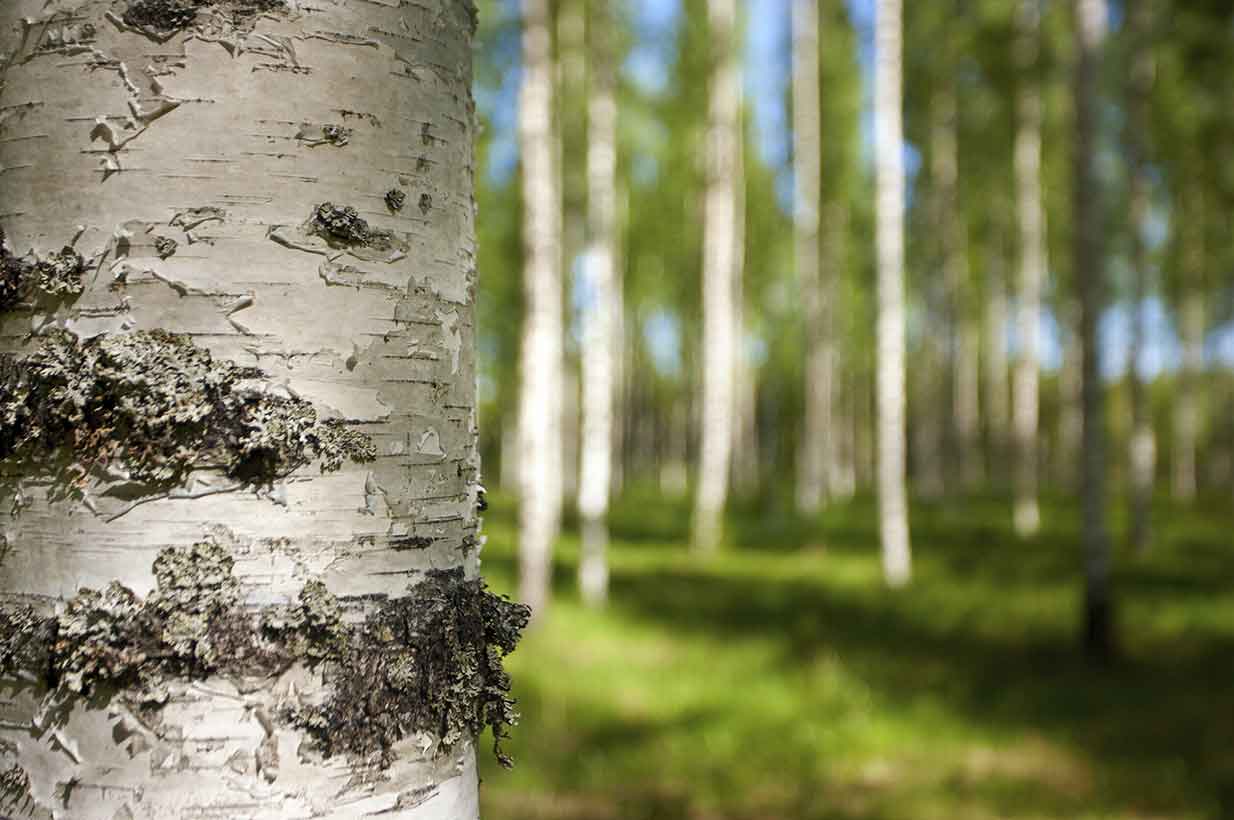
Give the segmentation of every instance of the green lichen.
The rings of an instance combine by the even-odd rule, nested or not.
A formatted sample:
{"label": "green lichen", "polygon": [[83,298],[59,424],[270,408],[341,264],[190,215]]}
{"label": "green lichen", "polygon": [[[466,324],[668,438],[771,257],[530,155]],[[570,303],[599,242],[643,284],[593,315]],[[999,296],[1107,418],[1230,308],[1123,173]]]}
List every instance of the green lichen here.
{"label": "green lichen", "polygon": [[15,256],[6,245],[4,232],[0,228],[0,311],[11,309],[22,301],[42,295],[62,297],[80,294],[84,288],[83,277],[86,267],[85,259],[72,248],[67,246],[43,259],[30,260]]}
{"label": "green lichen", "polygon": [[319,582],[306,583],[295,604],[252,610],[243,604],[231,556],[222,545],[206,541],[189,547],[164,549],[154,563],[156,588],[144,601],[117,582],[100,591],[82,588],[57,617],[41,617],[28,609],[0,610],[0,678],[18,676],[86,696],[104,687],[128,692],[141,704],[159,703],[166,679],[202,679],[212,675],[275,676],[296,662],[322,666],[329,689],[323,703],[286,712],[281,718],[309,732],[324,755],[346,754],[390,764],[395,744],[412,732],[432,733],[445,749],[490,727],[498,760],[510,765],[499,744],[517,718],[502,658],[514,649],[531,613],[528,608],[489,593],[481,580],[467,580],[461,570],[433,572],[406,597],[382,603],[362,624],[347,625],[340,602]]}
{"label": "green lichen", "polygon": [[95,470],[122,464],[132,479],[157,486],[179,484],[192,468],[218,465],[233,477],[249,483],[267,482],[319,458],[322,471],[336,471],[346,459],[364,463],[376,457],[372,440],[338,420],[320,420],[311,404],[299,398],[262,389],[262,372],[217,359],[186,337],[156,330],[104,336],[82,341],[62,330],[42,337],[38,349],[23,357],[0,356],[0,460],[14,459],[37,465],[59,450],[71,456],[68,479],[82,485]]}

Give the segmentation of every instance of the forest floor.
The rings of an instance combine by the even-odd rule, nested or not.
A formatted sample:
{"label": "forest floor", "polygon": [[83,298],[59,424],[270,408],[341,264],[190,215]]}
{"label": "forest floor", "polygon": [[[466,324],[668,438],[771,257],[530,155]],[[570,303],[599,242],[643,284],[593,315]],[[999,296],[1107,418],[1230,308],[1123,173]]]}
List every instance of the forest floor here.
{"label": "forest floor", "polygon": [[[612,601],[602,612],[582,609],[575,591],[576,535],[568,526],[557,555],[555,601],[551,613],[508,661],[524,718],[507,747],[517,761],[510,773],[483,754],[485,820],[922,820],[964,818],[1234,818],[1234,524],[1228,500],[1183,511],[1164,504],[1155,509],[1155,542],[1144,558],[1118,550],[1116,580],[1122,660],[1106,668],[1087,663],[1077,650],[1081,590],[1076,508],[1057,500],[1047,505],[1041,537],[1022,542],[1011,533],[1008,500],[988,497],[913,507],[914,583],[905,591],[892,592],[881,584],[875,506],[869,498],[838,506],[809,522],[771,504],[732,515],[729,546],[704,561],[687,550],[688,505],[647,493],[627,495],[613,513]],[[497,591],[512,591],[515,570],[512,500],[497,494],[486,517],[485,571]]]}

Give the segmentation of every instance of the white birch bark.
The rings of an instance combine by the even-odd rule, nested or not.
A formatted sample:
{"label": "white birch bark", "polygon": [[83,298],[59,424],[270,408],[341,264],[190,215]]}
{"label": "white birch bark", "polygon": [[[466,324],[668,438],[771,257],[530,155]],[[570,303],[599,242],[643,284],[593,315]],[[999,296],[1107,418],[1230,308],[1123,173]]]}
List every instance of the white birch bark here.
{"label": "white birch bark", "polygon": [[1020,77],[1014,159],[1019,229],[1018,313],[1017,317],[1019,349],[1014,371],[1013,422],[1016,449],[1014,523],[1017,534],[1025,537],[1035,535],[1040,527],[1038,496],[1038,446],[1041,298],[1045,280],[1047,251],[1042,186],[1042,101],[1037,77],[1040,31],[1040,0],[1020,0],[1019,31],[1016,56]]}
{"label": "white birch bark", "polygon": [[593,8],[594,24],[591,42],[592,68],[588,112],[588,217],[591,240],[585,258],[587,300],[582,317],[583,348],[582,453],[578,504],[582,526],[582,549],[579,568],[580,591],[585,602],[598,605],[606,599],[608,586],[607,545],[608,541],[607,516],[612,481],[613,421],[619,354],[616,323],[619,301],[615,267],[617,238],[617,104],[615,94],[615,70],[610,38],[612,22],[608,8],[600,3]]}
{"label": "white birch bark", "polygon": [[696,548],[706,553],[717,549],[723,535],[723,513],[727,498],[733,435],[734,387],[736,348],[734,312],[735,279],[738,269],[733,238],[736,229],[738,187],[734,176],[740,148],[739,108],[741,79],[736,40],[736,0],[707,0],[710,34],[716,57],[710,84],[706,153],[706,190],[704,204],[703,263],[702,421],[699,475],[694,507],[692,537]]}
{"label": "white birch bark", "polygon": [[[55,498],[48,480],[0,470],[6,513],[0,529],[10,549],[0,560],[0,603],[26,602],[51,612],[83,588],[118,581],[142,596],[153,587],[152,563],[161,550],[209,539],[229,550],[248,606],[290,602],[310,580],[363,610],[369,601],[400,597],[431,568],[479,568],[472,542],[478,530],[473,311],[475,282],[470,35],[474,6],[454,0],[422,0],[414,6],[329,0],[281,8],[233,26],[225,3],[200,9],[193,25],[159,42],[125,23],[111,0],[6,0],[0,10],[0,221],[13,247],[46,249],[72,242],[92,263],[80,299],[38,316],[22,310],[0,315],[0,350],[29,351],[31,328],[63,327],[80,338],[158,329],[189,335],[215,357],[265,370],[271,381],[373,436],[378,460],[326,474],[307,466],[260,492],[236,489],[217,468],[194,470],[191,487],[130,500],[124,480],[88,486],[83,501]],[[470,742],[441,757],[412,737],[398,746],[398,760],[380,776],[345,756],[324,759],[310,751],[300,730],[265,718],[297,697],[311,699],[323,693],[322,679],[301,669],[267,680],[170,681],[154,727],[113,701],[72,699],[53,717],[28,686],[0,688],[0,756],[26,769],[35,816],[87,820],[354,818],[461,819],[478,817],[476,768]],[[318,203],[352,204],[372,227],[388,231],[407,252],[372,257],[336,250],[301,230]],[[396,213],[382,201],[388,189],[405,190],[410,206]],[[155,253],[154,236],[178,241],[175,254]],[[430,542],[424,549],[399,549],[410,536]],[[6,514],[14,495],[22,497],[20,515]]]}
{"label": "white birch bark", "polygon": [[798,457],[797,506],[803,514],[812,514],[820,509],[827,491],[827,470],[831,449],[832,359],[830,347],[830,307],[824,291],[821,272],[821,123],[819,35],[820,22],[818,0],[794,0],[792,9],[793,53],[792,84],[795,199],[794,204],[795,255],[804,311],[806,346],[802,443]]}
{"label": "white birch bark", "polygon": [[902,0],[878,0],[876,8],[875,69],[876,244],[878,277],[877,368],[878,482],[880,528],[884,573],[888,585],[896,587],[905,585],[911,578],[911,563],[906,482],[904,247],[904,174],[902,132]]}
{"label": "white birch bark", "polygon": [[553,130],[553,68],[548,0],[523,0],[523,82],[520,101],[520,142],[522,158],[524,209],[524,284],[525,312],[521,357],[520,436],[520,597],[538,614],[543,614],[549,602],[553,543],[559,533],[562,487],[563,318],[561,260],[561,203]]}
{"label": "white birch bark", "polygon": [[1102,251],[1100,199],[1096,167],[1096,148],[1098,92],[1098,61],[1105,30],[1105,0],[1074,0],[1076,31],[1075,97],[1074,246],[1074,268],[1079,287],[1082,395],[1082,534],[1085,580],[1085,649],[1093,657],[1106,658],[1114,651],[1110,585],[1110,549],[1106,520],[1104,397],[1100,379],[1101,363],[1097,337],[1097,325],[1105,296],[1105,271]]}

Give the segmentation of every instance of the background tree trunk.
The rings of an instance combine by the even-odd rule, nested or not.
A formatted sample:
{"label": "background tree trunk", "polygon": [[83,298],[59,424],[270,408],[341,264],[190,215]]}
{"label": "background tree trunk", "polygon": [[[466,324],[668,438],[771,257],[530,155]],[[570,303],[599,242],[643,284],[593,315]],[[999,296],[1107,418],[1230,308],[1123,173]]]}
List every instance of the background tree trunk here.
{"label": "background tree trunk", "polygon": [[702,422],[699,471],[692,532],[695,547],[704,552],[715,551],[723,536],[723,512],[726,504],[733,434],[734,382],[737,341],[734,337],[734,282],[738,269],[733,238],[736,230],[738,181],[735,177],[741,143],[739,113],[741,76],[736,34],[736,0],[708,0],[710,39],[715,54],[711,80],[706,149],[707,172],[704,211],[703,265]]}
{"label": "background tree trunk", "polygon": [[578,501],[582,527],[582,549],[579,568],[579,582],[583,600],[591,604],[601,604],[607,596],[608,572],[606,553],[608,538],[606,517],[612,480],[613,422],[616,377],[620,352],[615,324],[620,303],[615,272],[617,237],[616,177],[617,169],[617,106],[615,94],[616,79],[612,46],[612,16],[607,4],[594,4],[590,50],[592,66],[588,112],[589,123],[588,162],[588,214],[590,241],[584,264],[587,275],[586,301],[583,318],[583,401],[581,481]]}
{"label": "background tree trunk", "polygon": [[520,101],[520,132],[524,201],[524,286],[525,314],[521,353],[520,436],[520,597],[539,615],[549,603],[553,544],[559,530],[562,493],[563,318],[561,260],[561,202],[553,130],[553,67],[548,0],[524,0],[523,57],[523,82]]}
{"label": "background tree trunk", "polygon": [[794,0],[792,10],[793,54],[792,77],[795,254],[804,312],[806,345],[803,425],[797,477],[797,506],[802,513],[812,514],[818,511],[827,492],[827,469],[831,456],[832,369],[830,307],[820,271],[821,161],[819,18],[818,0]]}
{"label": "background tree trunk", "polygon": [[[170,490],[141,482],[115,464],[91,474],[78,497],[28,461],[0,464],[0,497],[21,497],[20,512],[0,525],[9,549],[0,559],[0,602],[69,617],[65,605],[82,587],[154,595],[156,560],[195,555],[190,545],[205,543],[232,572],[241,610],[256,618],[317,588],[336,598],[350,621],[361,619],[382,601],[415,601],[429,570],[455,567],[476,574],[477,482],[473,305],[475,272],[470,48],[474,6],[454,0],[423,0],[414,7],[319,0],[310,14],[277,6],[252,17],[215,3],[196,3],[195,17],[145,24],[136,3],[77,2],[70,13],[42,0],[11,0],[0,7],[0,108],[24,113],[0,120],[0,219],[12,246],[47,251],[72,242],[87,261],[83,294],[36,321],[46,332],[61,327],[77,345],[99,337],[130,345],[155,330],[187,335],[215,364],[261,368],[263,389],[287,402],[297,397],[373,439],[379,458],[326,473],[307,465],[258,488],[233,481],[221,467],[195,463],[186,483]],[[397,744],[388,772],[345,753],[325,758],[280,711],[322,697],[335,684],[298,663],[278,674],[156,680],[164,695],[139,715],[126,705],[128,690],[100,687],[91,699],[7,684],[0,700],[0,756],[26,769],[32,815],[80,820],[165,820],[172,817],[477,818],[477,779],[471,740],[460,740],[450,753],[414,734]],[[30,334],[33,315],[22,309],[0,317],[0,349],[24,356],[51,337]],[[135,650],[96,633],[71,647],[74,651]],[[209,641],[204,623],[189,618],[176,626],[187,639]],[[354,232],[346,240],[314,220],[322,212]]]}
{"label": "background tree trunk", "polygon": [[1046,274],[1046,235],[1041,178],[1042,172],[1042,104],[1038,73],[1038,56],[1040,49],[1040,0],[1020,0],[1016,62],[1021,73],[1017,102],[1017,122],[1015,148],[1015,170],[1019,227],[1019,301],[1017,318],[1019,347],[1014,373],[1013,419],[1016,451],[1014,526],[1020,536],[1033,536],[1040,528],[1038,497],[1038,445],[1041,296]]}
{"label": "background tree trunk", "polygon": [[1085,577],[1085,647],[1090,656],[1106,660],[1114,651],[1110,578],[1110,550],[1106,521],[1104,397],[1101,381],[1101,360],[1096,331],[1105,295],[1100,191],[1095,166],[1097,149],[1098,59],[1104,37],[1105,19],[1104,0],[1075,0],[1076,36],[1075,94],[1074,247],[1074,270],[1079,289],[1083,428],[1082,433],[1082,470],[1083,542]]}
{"label": "background tree trunk", "polygon": [[1174,410],[1174,439],[1172,459],[1172,485],[1174,498],[1184,501],[1194,500],[1197,488],[1197,442],[1200,429],[1205,311],[1203,288],[1206,249],[1205,234],[1205,207],[1201,184],[1196,175],[1190,175],[1183,180],[1185,202],[1183,207],[1184,217],[1180,227],[1181,257],[1181,304],[1179,312],[1180,333],[1182,344],[1182,364]]}
{"label": "background tree trunk", "polygon": [[962,487],[971,490],[981,479],[980,453],[977,446],[979,429],[979,332],[971,310],[967,230],[959,195],[959,148],[954,59],[955,47],[949,47],[940,87],[932,99],[931,150],[933,183],[935,190],[943,282],[946,292],[945,305],[950,327],[951,395],[951,434],[946,438],[954,443],[945,462],[948,470],[955,468]]}
{"label": "background tree trunk", "polygon": [[902,74],[901,33],[902,8],[900,0],[878,0],[876,9],[875,117],[877,209],[878,347],[877,375],[878,477],[880,528],[885,579],[891,587],[902,586],[911,579],[911,565],[906,484],[904,255],[904,178],[901,103]]}
{"label": "background tree trunk", "polygon": [[1156,449],[1147,389],[1140,367],[1147,332],[1144,307],[1149,290],[1150,271],[1145,233],[1150,201],[1150,184],[1147,143],[1151,123],[1150,98],[1155,68],[1152,44],[1153,12],[1151,0],[1131,0],[1128,11],[1132,49],[1130,81],[1126,85],[1128,118],[1126,141],[1130,171],[1129,213],[1133,283],[1132,292],[1132,336],[1128,368],[1130,388],[1132,427],[1128,453],[1131,490],[1129,501],[1131,523],[1129,543],[1136,552],[1143,553],[1149,544]]}

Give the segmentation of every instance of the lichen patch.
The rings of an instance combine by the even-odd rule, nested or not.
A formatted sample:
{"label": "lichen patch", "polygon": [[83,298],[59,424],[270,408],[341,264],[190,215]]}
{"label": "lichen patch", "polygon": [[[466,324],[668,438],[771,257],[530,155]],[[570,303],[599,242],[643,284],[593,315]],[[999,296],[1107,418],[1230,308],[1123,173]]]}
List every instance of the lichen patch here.
{"label": "lichen patch", "polygon": [[71,486],[82,487],[92,475],[113,473],[120,466],[131,480],[157,486],[179,485],[193,468],[218,467],[244,483],[263,484],[318,459],[323,472],[338,470],[345,461],[366,462],[376,457],[371,438],[338,419],[321,420],[309,401],[270,388],[260,370],[217,359],[186,337],[161,331],[106,335],[83,341],[63,330],[43,336],[38,347],[26,356],[0,354],[0,458],[35,465],[51,463],[50,455],[67,457],[66,478]]}
{"label": "lichen patch", "polygon": [[13,254],[6,243],[4,231],[0,228],[0,312],[11,309],[23,301],[43,295],[55,298],[61,298],[80,294],[84,290],[83,275],[86,269],[86,261],[76,250],[68,246],[57,252],[33,261]]}
{"label": "lichen patch", "polygon": [[155,710],[164,700],[167,680],[198,680],[217,675],[239,678],[276,677],[296,663],[322,667],[325,696],[306,705],[289,706],[277,717],[306,731],[324,756],[343,754],[385,766],[392,762],[394,745],[414,732],[432,735],[444,751],[490,727],[498,760],[510,765],[499,744],[518,717],[502,659],[515,648],[530,616],[529,608],[490,593],[480,579],[467,580],[461,570],[433,571],[405,597],[383,602],[361,624],[346,624],[341,602],[318,581],[304,585],[296,603],[257,610],[244,607],[230,552],[216,542],[202,542],[189,547],[164,549],[154,563],[156,589],[144,600],[117,582],[100,591],[82,588],[58,616],[41,617],[30,609],[0,609],[0,677],[18,677],[84,697],[112,690],[141,710]]}

